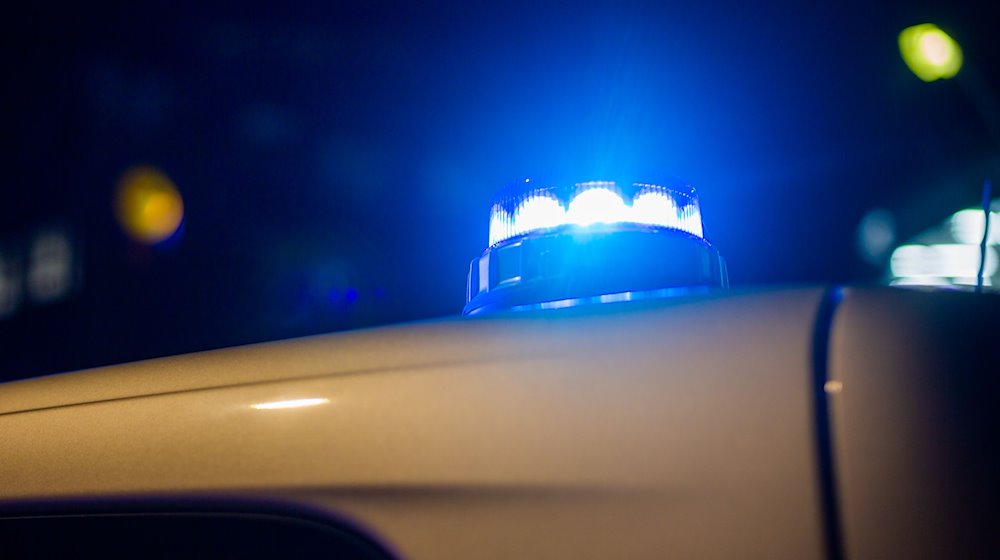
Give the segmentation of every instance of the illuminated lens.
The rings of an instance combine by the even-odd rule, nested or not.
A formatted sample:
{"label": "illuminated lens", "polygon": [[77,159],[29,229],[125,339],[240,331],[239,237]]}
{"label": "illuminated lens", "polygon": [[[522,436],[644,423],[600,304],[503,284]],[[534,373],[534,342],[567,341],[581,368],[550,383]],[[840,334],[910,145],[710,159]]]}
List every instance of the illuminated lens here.
{"label": "illuminated lens", "polygon": [[491,246],[512,236],[512,221],[510,216],[500,205],[494,205],[491,211],[489,237],[489,243]]}
{"label": "illuminated lens", "polygon": [[944,78],[950,78],[956,75],[961,68],[963,60],[962,50],[956,42],[946,33],[931,22],[906,28],[900,33],[898,41],[901,55],[904,61],[914,74],[924,81],[929,82]]}
{"label": "illuminated lens", "polygon": [[680,228],[680,224],[677,206],[673,198],[668,194],[663,192],[649,191],[635,197],[632,207],[631,218],[636,223],[675,228]]}
{"label": "illuminated lens", "polygon": [[505,194],[495,201],[490,213],[489,243],[491,247],[509,239],[535,232],[570,225],[585,227],[597,224],[636,224],[681,230],[703,238],[702,220],[696,196],[689,187],[671,188],[653,184],[634,183],[629,191],[635,194],[623,195],[616,183],[609,181],[593,181],[574,185],[576,195],[570,198],[563,198],[559,189],[553,185]]}
{"label": "illuminated lens", "polygon": [[680,224],[679,229],[700,237],[703,237],[702,220],[699,207],[695,204],[689,204],[681,209],[679,213],[679,218]]}
{"label": "illuminated lens", "polygon": [[570,202],[567,212],[567,219],[569,223],[585,226],[597,223],[611,223],[624,221],[627,216],[627,208],[620,195],[607,187],[597,187],[582,191]]}
{"label": "illuminated lens", "polygon": [[525,199],[516,209],[513,220],[513,234],[517,235],[534,230],[556,227],[566,223],[566,213],[558,200],[544,193],[543,195],[532,195]]}

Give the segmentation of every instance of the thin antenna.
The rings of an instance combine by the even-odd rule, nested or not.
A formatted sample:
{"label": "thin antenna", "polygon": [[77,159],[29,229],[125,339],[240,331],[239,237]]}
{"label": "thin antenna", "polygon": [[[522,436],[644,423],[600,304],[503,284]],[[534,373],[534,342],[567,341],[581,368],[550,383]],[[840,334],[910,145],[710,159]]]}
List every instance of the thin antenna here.
{"label": "thin antenna", "polygon": [[991,210],[991,181],[986,179],[983,186],[982,205],[985,218],[983,235],[980,246],[980,265],[978,270],[977,279],[976,292],[981,293],[983,288],[985,265],[987,250],[987,245],[989,237]]}

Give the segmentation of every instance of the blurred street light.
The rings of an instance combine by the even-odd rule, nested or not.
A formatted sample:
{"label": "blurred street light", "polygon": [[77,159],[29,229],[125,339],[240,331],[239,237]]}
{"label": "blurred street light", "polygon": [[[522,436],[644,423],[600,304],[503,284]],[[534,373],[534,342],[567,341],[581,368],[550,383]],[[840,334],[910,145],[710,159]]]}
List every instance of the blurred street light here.
{"label": "blurred street light", "polygon": [[120,179],[115,203],[116,215],[124,231],[132,238],[140,243],[152,245],[170,238],[179,228],[182,222],[184,212],[182,198],[171,180],[164,174],[151,166],[136,166],[126,171]]}
{"label": "blurred street light", "polygon": [[923,81],[928,82],[950,78],[956,75],[962,67],[963,55],[961,48],[954,39],[933,23],[925,23],[906,28],[900,34],[898,39],[900,52],[904,61],[913,73]]}

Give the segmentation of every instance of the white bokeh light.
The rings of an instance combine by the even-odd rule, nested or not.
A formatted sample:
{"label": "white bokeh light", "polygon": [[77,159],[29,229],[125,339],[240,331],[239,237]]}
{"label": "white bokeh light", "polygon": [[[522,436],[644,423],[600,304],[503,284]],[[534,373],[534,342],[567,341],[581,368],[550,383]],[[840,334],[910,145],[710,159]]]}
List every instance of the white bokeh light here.
{"label": "white bokeh light", "polygon": [[[979,246],[968,244],[936,244],[934,245],[904,245],[897,248],[893,253],[890,260],[890,270],[895,278],[976,278],[980,264],[981,255]],[[994,276],[998,268],[998,260],[996,252],[993,248],[987,248],[984,277]]]}
{"label": "white bokeh light", "polygon": [[[967,209],[955,213],[950,220],[951,234],[956,241],[967,244],[981,244],[985,222],[985,212],[980,209]],[[994,244],[1000,243],[1000,213],[990,212],[990,220],[989,243]]]}

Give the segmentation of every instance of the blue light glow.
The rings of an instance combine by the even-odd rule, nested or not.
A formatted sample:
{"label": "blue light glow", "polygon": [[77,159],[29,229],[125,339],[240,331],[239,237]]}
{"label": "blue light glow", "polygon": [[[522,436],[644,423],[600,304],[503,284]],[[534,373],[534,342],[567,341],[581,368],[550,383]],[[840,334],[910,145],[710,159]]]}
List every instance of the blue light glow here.
{"label": "blue light glow", "polygon": [[513,234],[518,235],[529,231],[560,226],[567,223],[566,213],[561,204],[556,198],[544,194],[528,196],[516,209],[513,220]]}
{"label": "blue light glow", "polygon": [[586,227],[596,224],[631,224],[676,229],[704,238],[702,219],[696,196],[693,192],[651,184],[639,183],[633,184],[629,195],[623,195],[617,184],[608,180],[575,184],[575,197],[562,197],[555,186],[529,187],[520,192],[505,196],[495,202],[490,212],[489,245],[493,246],[506,240],[538,231],[570,225]]}
{"label": "blue light glow", "polygon": [[634,222],[665,227],[680,228],[680,223],[677,206],[673,198],[666,193],[653,191],[648,191],[637,196],[633,201],[631,217]]}
{"label": "blue light glow", "polygon": [[495,205],[491,211],[489,233],[489,243],[491,246],[513,236],[512,221],[510,216],[502,207]]}
{"label": "blue light glow", "polygon": [[702,220],[699,207],[694,204],[686,206],[680,210],[679,216],[680,222],[679,229],[703,238]]}
{"label": "blue light glow", "polygon": [[569,204],[567,212],[567,221],[572,224],[583,226],[599,223],[613,223],[627,220],[627,208],[621,196],[606,187],[595,187],[580,192]]}
{"label": "blue light glow", "polygon": [[703,234],[701,212],[695,188],[678,180],[662,183],[597,181],[566,183],[522,179],[508,185],[494,197],[490,212],[489,246],[470,263],[466,291],[465,315],[511,310],[552,309],[582,305],[628,302],[638,299],[694,295],[728,287],[725,261]]}

